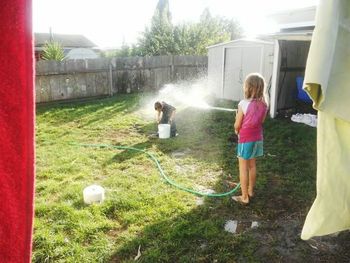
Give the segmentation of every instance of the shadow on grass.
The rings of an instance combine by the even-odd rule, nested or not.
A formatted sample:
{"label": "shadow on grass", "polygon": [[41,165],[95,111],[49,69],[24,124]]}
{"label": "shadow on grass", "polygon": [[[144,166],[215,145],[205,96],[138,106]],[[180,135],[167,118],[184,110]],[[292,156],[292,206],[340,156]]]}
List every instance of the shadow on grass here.
{"label": "shadow on grass", "polygon": [[[135,158],[140,155],[144,155],[144,153],[143,152],[130,149],[120,149],[120,152],[114,155],[110,160],[106,161],[104,165],[107,166],[115,162],[122,162]],[[112,146],[117,146],[134,148],[147,151],[152,145],[150,142],[143,142],[141,143],[136,144],[129,146],[131,145],[128,145],[116,144]]]}
{"label": "shadow on grass", "polygon": [[227,206],[224,212],[218,204],[224,202],[220,199],[210,199],[205,205],[195,208],[189,212],[166,219],[145,227],[141,233],[134,239],[122,246],[111,258],[109,262],[127,262],[132,261],[137,254],[138,247],[140,246],[141,253],[140,262],[232,262],[241,256],[237,254],[233,257],[231,250],[233,247],[237,251],[249,251],[253,245],[248,237],[241,235],[234,237],[229,233],[223,231],[225,219],[229,218],[232,213]]}
{"label": "shadow on grass", "polygon": [[139,100],[139,95],[135,94],[131,95],[117,95],[113,97],[85,101],[65,102],[57,102],[48,104],[38,105],[36,111],[37,117],[44,116],[46,113],[50,115],[50,118],[56,120],[52,123],[58,125],[70,122],[84,119],[84,117],[89,117],[89,120],[85,123],[83,123],[80,127],[88,126],[95,122],[107,120],[114,117],[118,113],[127,111],[131,112],[137,108]]}

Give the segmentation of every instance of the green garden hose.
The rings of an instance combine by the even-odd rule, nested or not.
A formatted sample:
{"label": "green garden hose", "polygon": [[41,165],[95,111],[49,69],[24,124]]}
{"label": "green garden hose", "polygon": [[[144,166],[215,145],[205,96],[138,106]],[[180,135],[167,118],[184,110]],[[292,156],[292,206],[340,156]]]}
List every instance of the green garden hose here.
{"label": "green garden hose", "polygon": [[175,187],[186,192],[196,195],[200,196],[213,197],[224,197],[230,195],[234,193],[239,189],[240,185],[241,184],[237,184],[237,186],[228,192],[222,193],[205,193],[196,191],[192,189],[187,188],[178,184],[166,176],[159,162],[155,156],[153,154],[141,149],[125,146],[117,146],[106,144],[86,144],[70,143],[73,145],[81,146],[86,147],[107,148],[118,149],[131,150],[143,153],[147,155],[150,159],[154,161],[158,169],[160,174],[166,182]]}

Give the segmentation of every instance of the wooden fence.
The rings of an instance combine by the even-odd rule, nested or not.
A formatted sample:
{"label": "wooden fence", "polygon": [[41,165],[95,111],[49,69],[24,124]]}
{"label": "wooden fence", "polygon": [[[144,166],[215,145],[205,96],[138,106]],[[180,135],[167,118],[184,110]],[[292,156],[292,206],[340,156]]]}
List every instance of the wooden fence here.
{"label": "wooden fence", "polygon": [[156,56],[154,57],[139,57],[117,58],[108,59],[106,58],[79,60],[67,60],[62,62],[52,61],[38,61],[36,65],[36,103],[54,101],[113,95],[117,93],[127,93],[158,90],[165,84],[183,80],[194,79],[207,74],[207,56]]}

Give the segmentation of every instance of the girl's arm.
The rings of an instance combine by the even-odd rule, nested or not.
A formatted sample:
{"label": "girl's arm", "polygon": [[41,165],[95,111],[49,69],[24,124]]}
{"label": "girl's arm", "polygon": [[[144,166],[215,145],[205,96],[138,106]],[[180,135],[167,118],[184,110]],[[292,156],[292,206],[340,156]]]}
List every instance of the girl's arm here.
{"label": "girl's arm", "polygon": [[269,97],[267,93],[265,93],[262,99],[263,102],[266,106],[266,112],[264,118],[262,119],[262,123],[264,122],[268,113],[269,105]]}
{"label": "girl's arm", "polygon": [[157,112],[156,118],[158,125],[161,119],[160,116],[161,115],[161,111],[157,111]]}
{"label": "girl's arm", "polygon": [[236,119],[234,125],[234,129],[236,134],[239,134],[239,132],[241,128],[242,123],[244,114],[243,113],[243,112],[240,106],[238,107],[238,111],[236,115]]}
{"label": "girl's arm", "polygon": [[262,122],[263,124],[265,120],[268,113],[267,109],[266,112],[262,120]]}
{"label": "girl's arm", "polygon": [[269,109],[268,104],[264,101],[263,101],[266,106],[266,111],[264,116],[262,120],[262,122],[263,124],[267,116],[269,110],[267,109]]}
{"label": "girl's arm", "polygon": [[169,119],[169,121],[171,124],[173,120],[174,120],[176,112],[176,110],[173,110]]}

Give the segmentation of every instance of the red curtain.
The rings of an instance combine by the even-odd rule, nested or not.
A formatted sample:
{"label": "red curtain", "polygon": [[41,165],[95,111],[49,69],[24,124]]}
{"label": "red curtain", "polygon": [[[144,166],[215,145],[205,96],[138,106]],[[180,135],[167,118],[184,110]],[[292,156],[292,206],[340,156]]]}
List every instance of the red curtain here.
{"label": "red curtain", "polygon": [[32,0],[0,0],[0,7],[0,96],[0,197],[0,262],[31,262],[31,257],[33,210],[34,168],[34,91],[32,21]]}

